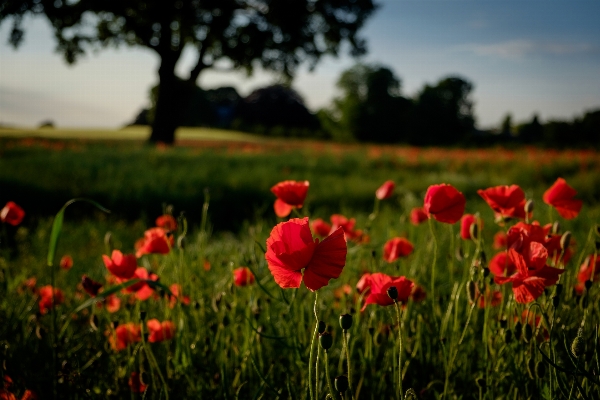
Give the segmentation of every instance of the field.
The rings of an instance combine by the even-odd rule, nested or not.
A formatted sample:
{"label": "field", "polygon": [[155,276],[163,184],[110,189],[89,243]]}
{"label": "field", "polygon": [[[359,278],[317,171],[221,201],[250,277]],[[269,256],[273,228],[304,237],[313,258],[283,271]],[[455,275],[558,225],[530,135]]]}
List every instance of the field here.
{"label": "field", "polygon": [[[6,390],[21,398],[28,389],[42,398],[124,398],[323,399],[327,396],[348,399],[600,399],[600,296],[594,264],[600,217],[600,157],[594,151],[552,151],[534,148],[444,149],[268,140],[249,135],[207,131],[184,131],[176,148],[147,146],[143,128],[118,131],[0,130],[0,207],[12,200],[25,210],[25,218],[15,226],[3,222],[0,245],[0,354]],[[336,213],[355,220],[355,225],[338,220],[348,240],[344,265],[340,276],[313,293],[304,283],[297,289],[281,289],[266,260],[267,240],[277,224],[289,220],[274,215],[272,185],[285,180],[310,181],[307,198],[288,218],[330,219]],[[435,216],[419,224],[411,224],[410,211],[422,206],[430,186],[449,183],[466,197],[465,214],[477,215],[473,236],[464,240],[460,223],[441,223]],[[519,218],[499,221],[477,191],[495,186],[518,184],[535,204],[524,228],[514,227]],[[135,279],[117,277],[104,260],[115,249],[134,255],[135,245],[162,215],[172,215],[178,226],[165,227],[167,252],[151,247],[137,257]],[[523,257],[535,299],[519,301],[517,285],[494,271],[495,254]],[[541,199],[558,178],[564,178],[584,205],[575,219],[566,219]],[[380,288],[373,277],[356,286],[365,273],[405,278],[392,280],[400,292],[396,306],[387,295],[372,297]],[[402,238],[414,248],[393,258],[383,248],[391,238]],[[493,247],[497,232],[517,232],[529,250],[513,242]],[[63,209],[64,224],[57,230],[55,215],[72,198],[88,198],[110,210],[110,214],[83,200]],[[396,183],[391,197],[377,200],[374,192],[388,179]],[[317,319],[324,322],[334,345],[326,352],[319,344],[330,336],[317,334]],[[533,220],[549,225],[543,236],[532,240]],[[565,269],[554,279],[534,275],[542,268]],[[350,390],[335,389],[334,377],[348,376]],[[345,333],[340,325],[341,314],[353,316]],[[566,231],[572,232],[570,243],[559,244]],[[88,280],[82,285],[82,275],[103,286],[100,291]]]}

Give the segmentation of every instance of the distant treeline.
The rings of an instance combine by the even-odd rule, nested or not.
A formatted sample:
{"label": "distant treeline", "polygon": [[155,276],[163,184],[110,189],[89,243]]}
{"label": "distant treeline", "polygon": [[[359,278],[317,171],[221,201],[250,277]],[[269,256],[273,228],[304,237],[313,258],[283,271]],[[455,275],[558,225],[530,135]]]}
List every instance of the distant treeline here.
{"label": "distant treeline", "polygon": [[[396,77],[391,69],[378,65],[359,64],[342,73],[337,84],[343,95],[333,100],[330,106],[313,114],[307,108],[301,96],[287,85],[277,84],[258,89],[243,98],[232,86],[206,90],[181,82],[181,93],[190,98],[189,106],[178,116],[181,126],[199,126],[238,130],[270,136],[331,139],[338,141],[352,141],[382,143],[400,143],[420,146],[445,145],[477,146],[501,144],[529,144],[550,147],[596,147],[600,145],[600,109],[586,112],[583,116],[570,121],[549,121],[542,124],[536,115],[529,122],[514,124],[509,114],[496,129],[480,130],[476,128],[471,95],[474,86],[463,77],[452,76],[442,79],[434,85],[426,85],[412,99],[401,95],[401,80]],[[151,124],[160,87],[154,87],[150,92],[151,107],[140,112],[133,124]]]}

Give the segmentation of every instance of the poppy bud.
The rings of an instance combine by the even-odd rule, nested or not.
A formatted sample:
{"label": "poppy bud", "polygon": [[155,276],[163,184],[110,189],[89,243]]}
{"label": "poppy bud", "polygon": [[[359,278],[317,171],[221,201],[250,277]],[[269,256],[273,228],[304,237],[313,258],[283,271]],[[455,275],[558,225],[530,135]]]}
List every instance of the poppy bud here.
{"label": "poppy bud", "polygon": [[515,337],[518,341],[520,339],[522,332],[522,326],[521,322],[517,322],[515,325],[514,330]]}
{"label": "poppy bud", "polygon": [[469,302],[474,303],[475,301],[476,294],[477,290],[477,286],[475,282],[471,281],[469,281],[466,286],[467,290],[467,294],[468,296]]}
{"label": "poppy bud", "polygon": [[571,351],[574,356],[574,357],[579,358],[583,353],[585,349],[585,342],[583,337],[578,335],[572,343],[571,347]]}
{"label": "poppy bud", "polygon": [[556,284],[555,289],[555,293],[557,296],[561,296],[559,295],[561,294],[563,289],[563,285],[559,283],[560,284]]}
{"label": "poppy bud", "polygon": [[455,256],[458,261],[461,262],[464,260],[464,252],[462,248],[463,247],[457,247],[455,252]]}
{"label": "poppy bud", "polygon": [[113,328],[114,329],[115,329],[119,326],[119,322],[118,321],[114,321],[112,322]]}
{"label": "poppy bud", "polygon": [[343,330],[347,330],[351,328],[353,320],[352,315],[348,314],[341,314],[340,317],[339,321],[340,325]]}
{"label": "poppy bud", "polygon": [[112,248],[112,233],[109,231],[107,231],[104,237],[104,243],[108,248]]}
{"label": "poppy bud", "polygon": [[469,230],[470,235],[473,240],[477,240],[478,238],[479,233],[478,224],[475,222],[470,225]]}
{"label": "poppy bud", "polygon": [[510,329],[505,331],[504,338],[505,343],[508,344],[512,341],[512,332]]}
{"label": "poppy bud", "polygon": [[586,290],[589,290],[591,287],[593,283],[591,279],[590,279],[586,281],[584,285],[585,285]]}
{"label": "poppy bud", "polygon": [[595,228],[595,232],[597,236],[600,236],[600,224],[596,224]]}
{"label": "poppy bud", "polygon": [[506,318],[501,318],[503,319],[500,319],[499,323],[501,328],[505,329],[507,326],[507,322]]}
{"label": "poppy bud", "polygon": [[417,400],[418,398],[414,389],[411,388],[407,390],[405,394],[405,400]]}
{"label": "poppy bud", "polygon": [[532,356],[528,360],[527,365],[527,369],[531,379],[535,379],[535,361]]}
{"label": "poppy bud", "polygon": [[570,231],[566,231],[562,236],[560,240],[560,245],[562,250],[566,250],[569,247],[572,235]]}
{"label": "poppy bud", "polygon": [[600,250],[600,241],[598,240],[595,241],[595,246],[596,250]]}
{"label": "poppy bud", "polygon": [[484,378],[477,378],[476,381],[477,386],[480,388],[484,389],[486,386],[486,382]]}
{"label": "poppy bud", "polygon": [[390,298],[395,302],[398,297],[399,294],[397,288],[394,286],[392,286],[387,289],[387,293]]}
{"label": "poppy bud", "polygon": [[526,214],[533,212],[534,208],[534,202],[532,198],[525,203],[524,209]]}
{"label": "poppy bud", "polygon": [[552,226],[551,232],[554,234],[558,234],[560,232],[561,228],[560,223],[557,221],[555,221]]}
{"label": "poppy bud", "polygon": [[554,308],[557,308],[559,306],[560,300],[559,296],[557,295],[553,295],[551,299],[552,299],[552,303]]}
{"label": "poppy bud", "polygon": [[375,330],[373,327],[369,327],[368,330],[369,334],[372,336],[374,334]]}
{"label": "poppy bud", "polygon": [[489,268],[485,267],[483,269],[483,274],[484,278],[488,276],[489,276],[490,272]]}
{"label": "poppy bud", "polygon": [[340,393],[344,393],[348,389],[349,383],[348,377],[344,375],[343,375],[336,377],[334,382],[336,390]]}
{"label": "poppy bud", "polygon": [[331,335],[327,332],[325,332],[319,336],[319,341],[322,348],[326,351],[331,348],[333,343],[333,339]]}
{"label": "poppy bud", "polygon": [[317,328],[318,332],[319,335],[324,333],[326,329],[326,323],[324,321],[320,320],[319,322],[318,320],[318,324]]}
{"label": "poppy bud", "polygon": [[486,263],[487,262],[487,258],[486,253],[482,250],[480,253],[480,259],[482,263]]}
{"label": "poppy bud", "polygon": [[533,336],[533,330],[530,324],[526,324],[524,330],[524,339],[526,343],[529,343]]}
{"label": "poppy bud", "polygon": [[140,311],[140,319],[141,321],[145,321],[147,314],[148,313],[144,310]]}
{"label": "poppy bud", "polygon": [[185,249],[187,241],[186,237],[182,235],[178,237],[177,244],[178,248],[183,249]]}
{"label": "poppy bud", "polygon": [[545,375],[546,370],[546,366],[545,365],[542,361],[538,361],[535,367],[535,374],[539,379],[543,379]]}

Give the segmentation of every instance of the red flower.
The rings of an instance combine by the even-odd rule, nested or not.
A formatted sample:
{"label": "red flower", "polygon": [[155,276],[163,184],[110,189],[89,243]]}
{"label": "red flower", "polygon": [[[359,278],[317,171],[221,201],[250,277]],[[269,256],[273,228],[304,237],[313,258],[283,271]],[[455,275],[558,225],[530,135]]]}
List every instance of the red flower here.
{"label": "red flower", "polygon": [[240,267],[233,270],[234,284],[241,287],[249,285],[254,283],[255,279],[254,275],[252,273],[249,268],[245,267]]}
{"label": "red flower", "polygon": [[369,237],[365,235],[363,231],[354,229],[356,222],[355,218],[349,219],[343,215],[339,214],[334,214],[329,218],[332,223],[330,232],[335,231],[339,226],[343,229],[345,236],[346,240],[352,240],[356,242],[369,242]]}
{"label": "red flower", "polygon": [[507,236],[505,232],[503,231],[499,231],[494,235],[493,242],[493,248],[496,249],[506,249],[507,243]]}
{"label": "red flower", "polygon": [[277,197],[274,206],[275,211],[278,216],[282,218],[288,216],[293,208],[301,208],[305,200],[309,186],[309,181],[300,181],[286,180],[275,185],[271,188],[271,192]]}
{"label": "red flower", "polygon": [[19,225],[22,221],[25,215],[25,213],[23,209],[15,203],[11,201],[9,201],[0,212],[0,221],[15,226]]}
{"label": "red flower", "polygon": [[410,220],[413,225],[418,225],[422,223],[428,219],[428,216],[423,207],[416,207],[411,210],[410,215]]}
{"label": "red flower", "polygon": [[128,382],[131,392],[136,393],[144,393],[148,387],[149,386],[144,384],[141,380],[140,374],[137,372],[132,372],[130,376],[130,378]]}
{"label": "red flower", "polygon": [[528,303],[533,301],[539,297],[543,292],[545,287],[553,285],[557,282],[559,276],[564,270],[546,266],[546,262],[548,257],[548,251],[541,243],[535,242],[530,242],[521,248],[519,252],[513,248],[509,248],[509,256],[511,260],[516,266],[518,272],[508,277],[495,276],[495,281],[500,284],[512,282],[512,287],[515,298],[518,303]]}
{"label": "red flower", "polygon": [[93,280],[84,274],[82,277],[82,284],[83,288],[90,296],[95,297],[96,297],[100,290],[103,286],[102,284]]}
{"label": "red flower", "polygon": [[365,273],[359,280],[356,285],[356,288],[359,294],[361,294],[369,288],[371,284],[370,281],[371,274],[369,273]]}
{"label": "red flower", "polygon": [[429,216],[433,216],[437,221],[452,224],[456,223],[462,217],[465,207],[466,201],[464,195],[451,185],[447,184],[431,185],[427,191],[425,196],[424,207],[425,211]]}
{"label": "red flower", "polygon": [[328,236],[331,231],[332,226],[320,218],[316,218],[311,224],[311,227],[314,232],[318,235],[322,237],[324,237]]}
{"label": "red flower", "polygon": [[393,191],[395,187],[395,183],[393,181],[389,180],[385,182],[384,182],[381,187],[377,189],[376,194],[376,198],[380,200],[383,200],[389,198],[393,195]]}
{"label": "red flower", "polygon": [[562,217],[566,219],[574,219],[579,213],[582,206],[582,201],[573,199],[577,192],[570,186],[566,182],[563,178],[558,178],[554,184],[543,194],[543,201],[547,204],[555,208]]}
{"label": "red flower", "polygon": [[[309,227],[308,218],[294,219],[281,223],[274,227],[267,241],[267,251],[265,255],[269,268],[276,282],[283,288],[298,288],[303,279],[307,288],[313,291],[327,285],[329,280],[336,278],[340,275],[345,264],[347,248],[343,229],[339,228],[321,242],[318,239],[314,240]],[[304,277],[301,273],[304,268]]]}
{"label": "red flower", "polygon": [[152,319],[147,322],[147,326],[149,333],[148,342],[152,343],[159,342],[172,339],[175,333],[175,327],[174,323],[170,321],[166,321],[160,322],[156,319]]}
{"label": "red flower", "polygon": [[121,251],[117,250],[113,250],[112,254],[110,258],[106,255],[102,256],[105,265],[110,272],[116,277],[122,279],[127,279],[132,278],[135,273],[137,266],[137,261],[135,255],[124,255]]}
{"label": "red flower", "polygon": [[[135,297],[139,300],[144,301],[148,299],[155,291],[144,281],[140,281],[126,288],[125,287],[125,291],[131,293],[135,293]],[[150,280],[154,281],[158,280],[158,276],[155,274],[149,274],[147,270],[142,267],[140,267],[135,270],[134,276],[131,279]],[[122,283],[128,280],[119,280],[119,283]]]}
{"label": "red flower", "polygon": [[39,289],[39,297],[40,295],[39,304],[40,314],[46,314],[52,306],[53,302],[53,293],[54,295],[54,306],[64,303],[64,295],[62,291],[58,288],[54,288],[50,285],[46,285]]}
{"label": "red flower", "polygon": [[37,394],[33,391],[28,389],[26,389],[21,398],[21,400],[38,400],[39,398]]}
{"label": "red flower", "polygon": [[16,399],[15,395],[6,389],[0,389],[0,400],[16,400]]}
{"label": "red flower", "polygon": [[405,257],[412,253],[414,247],[411,242],[404,238],[400,237],[394,237],[386,242],[384,246],[384,253],[383,257],[386,262],[391,263],[401,257]]}
{"label": "red flower", "polygon": [[395,286],[398,291],[398,297],[395,301],[399,302],[406,303],[412,292],[414,283],[403,276],[399,277],[392,277],[382,273],[374,273],[370,275],[369,283],[370,283],[369,291],[361,311],[365,311],[367,304],[377,304],[383,306],[388,306],[394,304],[394,301],[388,296],[387,291],[390,287]]}
{"label": "red flower", "polygon": [[[591,280],[595,282],[600,280],[600,258],[596,258],[594,255],[590,255],[585,259],[584,263],[580,266],[580,270],[577,276],[577,280],[581,283],[584,284],[586,281]],[[592,280],[592,273],[595,274]]]}
{"label": "red flower", "polygon": [[516,266],[508,256],[506,252],[502,252],[497,254],[490,260],[489,267],[490,272],[495,276],[504,277],[512,275],[516,270]]}
{"label": "red flower", "polygon": [[177,284],[172,284],[169,288],[172,294],[169,299],[169,307],[173,309],[178,299],[182,304],[186,305],[190,305],[190,300],[189,296],[184,296],[182,290],[181,285]]}
{"label": "red flower", "polygon": [[69,255],[64,255],[61,259],[59,265],[61,269],[67,270],[71,269],[73,265],[73,260],[71,256]]}
{"label": "red flower", "polygon": [[117,312],[120,308],[120,306],[121,302],[119,298],[113,294],[109,295],[105,299],[104,303],[106,307],[106,309],[109,313],[113,313]]}
{"label": "red flower", "polygon": [[484,190],[478,190],[478,194],[483,198],[496,214],[502,217],[518,218],[525,219],[525,195],[522,189],[517,185],[508,186],[504,185],[489,188]]}
{"label": "red flower", "polygon": [[114,333],[109,336],[109,341],[112,348],[116,351],[120,351],[126,348],[130,344],[138,342],[141,340],[141,332],[140,325],[133,323],[120,324],[116,329]]}
{"label": "red flower", "polygon": [[501,304],[502,300],[502,293],[499,291],[492,291],[487,288],[486,287],[485,294],[479,296],[478,307],[483,309],[488,306],[495,307]]}
{"label": "red flower", "polygon": [[418,284],[414,284],[410,297],[412,301],[416,302],[420,302],[425,300],[426,296],[426,292],[424,288]]}
{"label": "red flower", "polygon": [[155,223],[157,227],[161,228],[167,231],[175,231],[177,228],[177,223],[174,217],[170,215],[166,214],[161,216],[160,216],[156,219]]}
{"label": "red flower", "polygon": [[169,253],[170,249],[173,244],[173,237],[168,238],[164,229],[160,228],[152,228],[145,231],[143,241],[139,243],[140,248],[137,248],[136,255],[138,258],[145,254],[151,254],[155,253],[160,254],[165,254]]}
{"label": "red flower", "polygon": [[461,228],[460,235],[462,239],[467,240],[472,240],[470,229],[472,224],[477,224],[479,219],[479,224],[478,228],[483,228],[483,222],[476,215],[470,214],[465,214],[461,219]]}

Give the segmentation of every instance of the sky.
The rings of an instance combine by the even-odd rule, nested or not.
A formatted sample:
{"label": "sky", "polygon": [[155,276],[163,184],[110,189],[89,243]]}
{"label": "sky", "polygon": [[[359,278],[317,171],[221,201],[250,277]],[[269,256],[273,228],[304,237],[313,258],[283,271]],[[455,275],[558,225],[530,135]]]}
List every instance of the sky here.
{"label": "sky", "polygon": [[[340,95],[335,84],[341,73],[358,62],[382,65],[392,69],[401,82],[403,96],[413,97],[427,84],[431,85],[448,76],[459,76],[474,84],[472,97],[477,126],[482,129],[497,127],[509,112],[515,122],[527,122],[537,114],[541,121],[573,119],[587,111],[600,108],[600,0],[378,0],[380,6],[361,31],[368,44],[369,53],[357,61],[344,53],[339,58],[325,57],[312,72],[305,64],[299,69],[292,86],[303,96],[308,107],[314,111],[331,104],[332,99]],[[89,53],[72,66],[67,65],[57,52],[47,20],[29,17],[25,21],[25,41],[16,51],[6,43],[12,25],[6,21],[0,25],[0,125],[36,126],[45,121],[53,121],[57,127],[117,128],[132,121],[141,109],[148,106],[148,92],[157,82],[158,57],[149,49],[129,47],[112,48]],[[204,72],[197,83],[206,89],[232,85],[243,95],[277,81],[278,76],[258,69],[251,78],[243,72]],[[184,76],[193,63],[193,53],[185,52],[176,69]]]}

